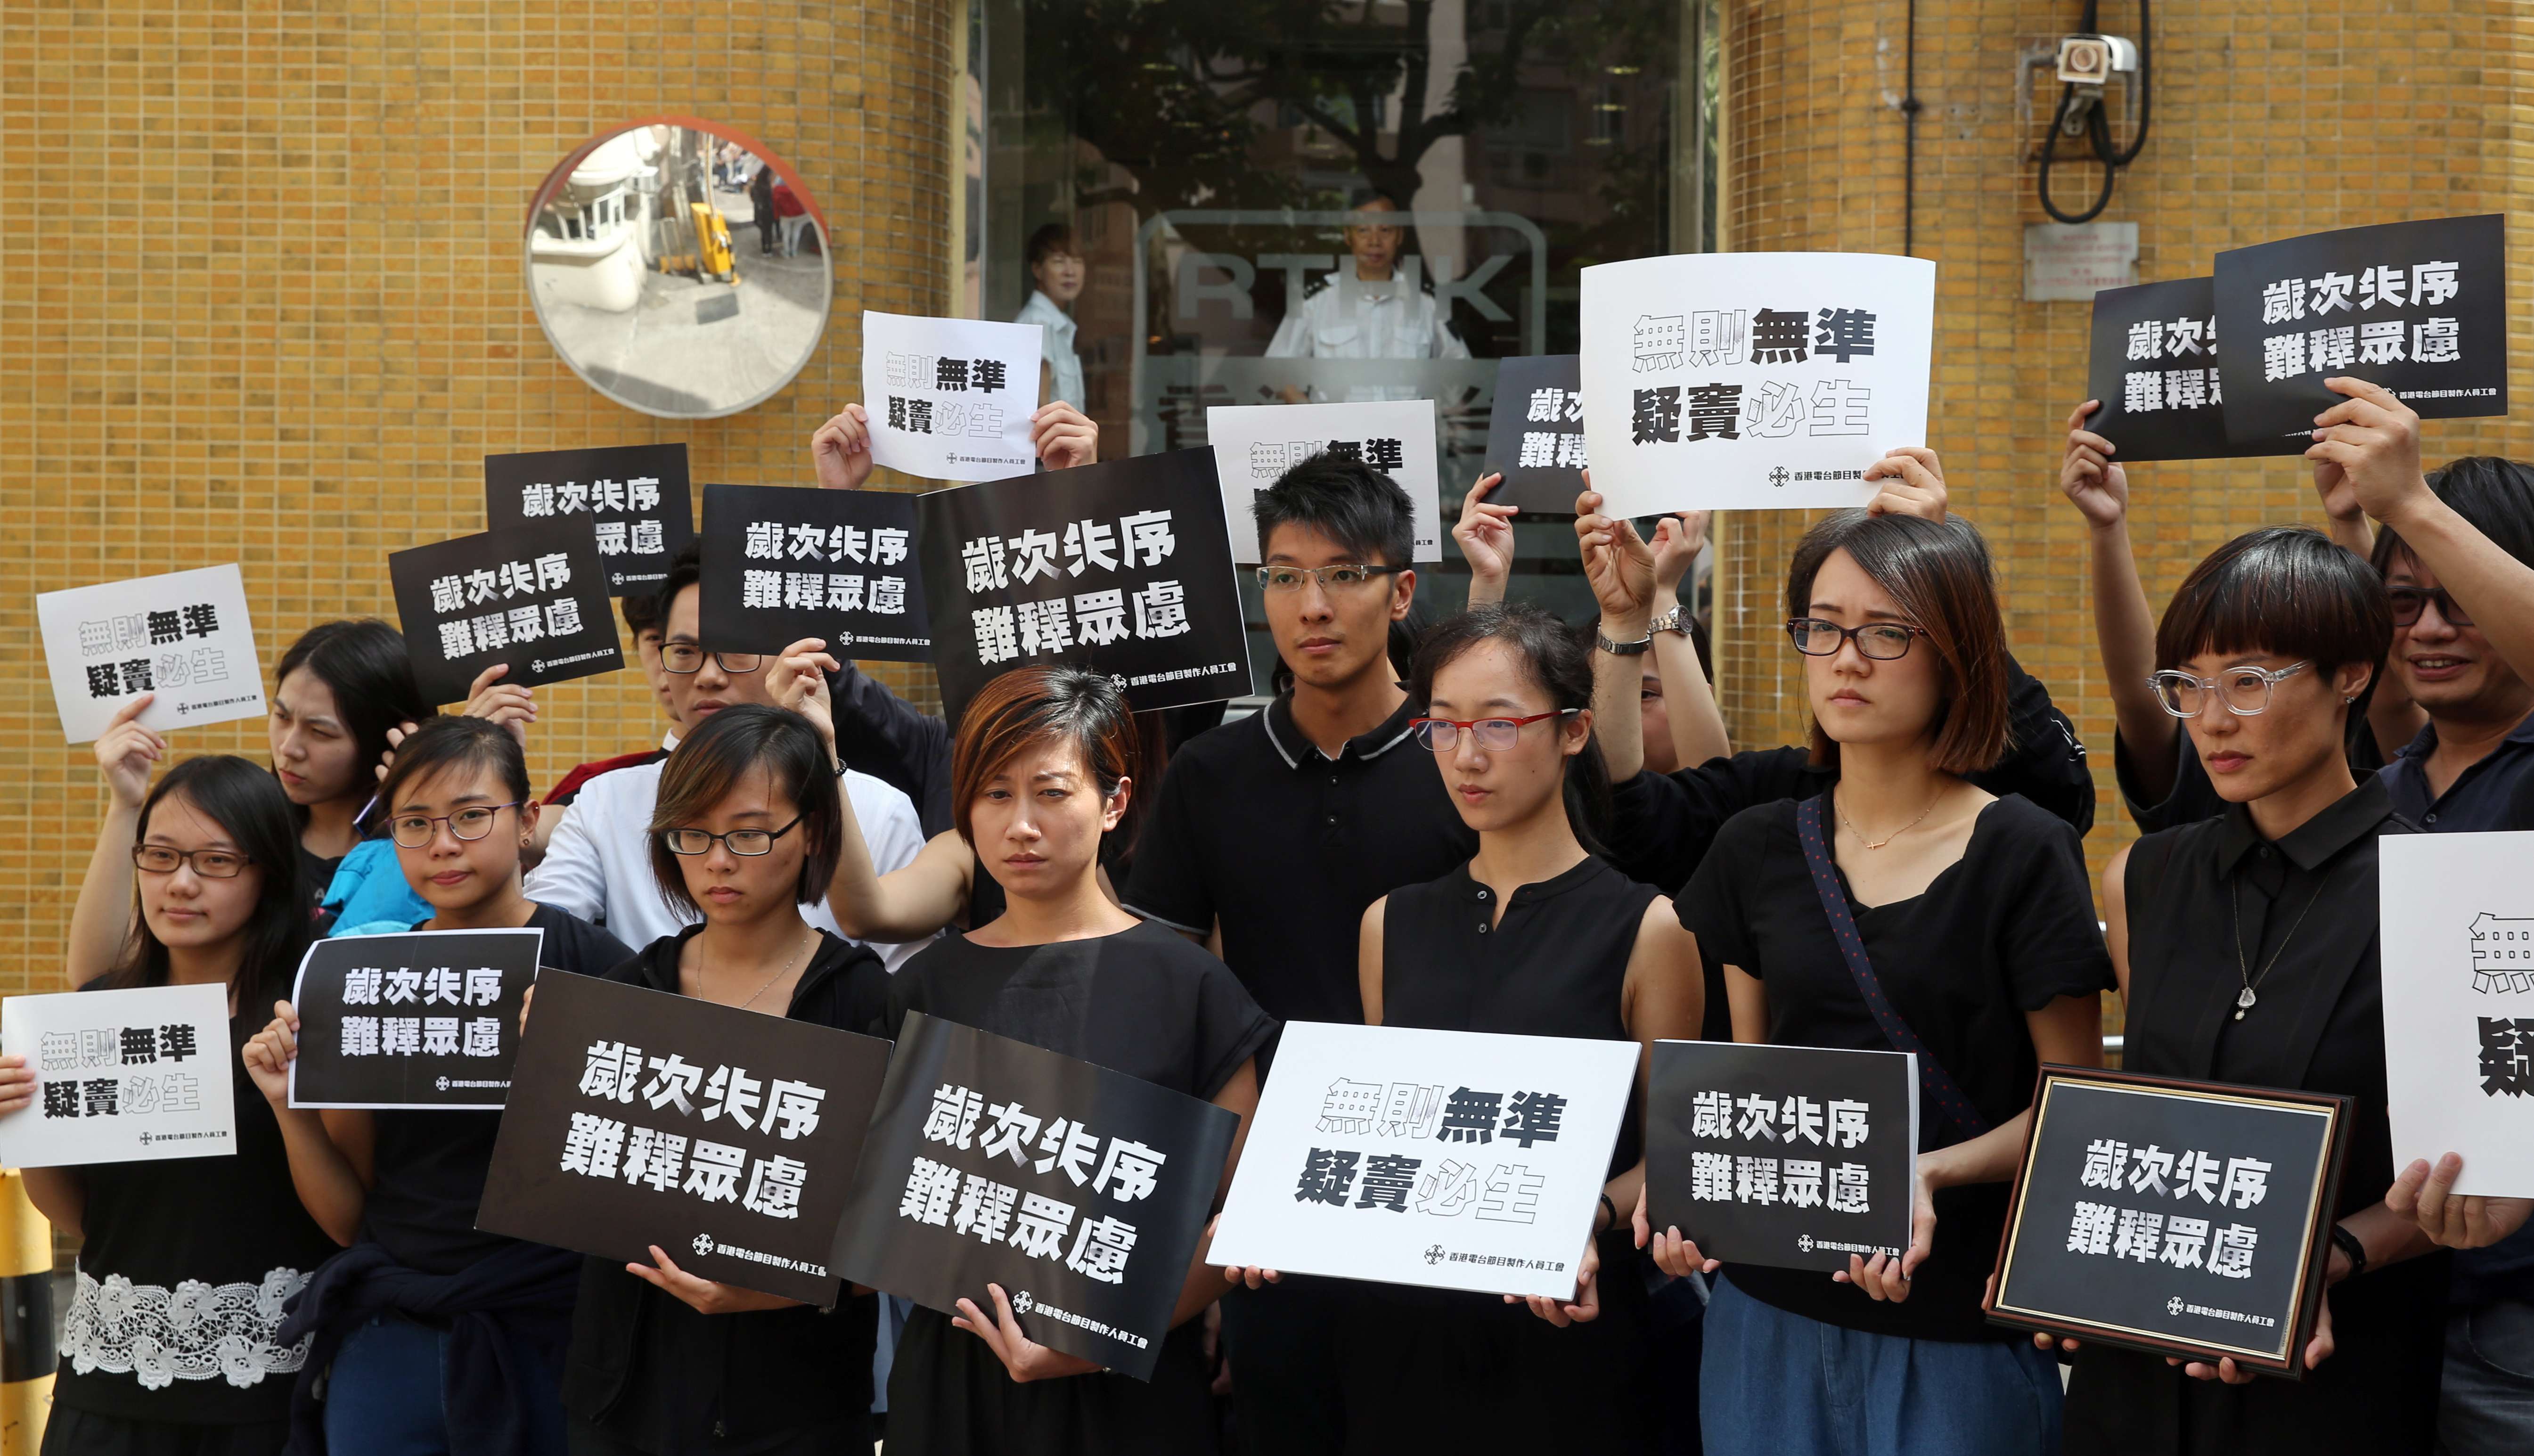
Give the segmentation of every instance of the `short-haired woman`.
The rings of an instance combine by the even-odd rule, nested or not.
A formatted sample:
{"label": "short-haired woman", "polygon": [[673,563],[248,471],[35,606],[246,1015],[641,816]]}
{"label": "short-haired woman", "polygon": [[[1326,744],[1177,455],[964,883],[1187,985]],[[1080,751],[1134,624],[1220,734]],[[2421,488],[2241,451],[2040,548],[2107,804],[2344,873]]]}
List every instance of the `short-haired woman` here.
{"label": "short-haired woman", "polygon": [[[294,1376],[309,1354],[306,1340],[280,1340],[283,1306],[336,1245],[294,1196],[280,1127],[248,1078],[232,1078],[237,1147],[230,1156],[24,1170],[29,1194],[54,1227],[83,1242],[42,1450],[53,1456],[262,1456],[284,1448]],[[122,855],[135,872],[138,904],[129,950],[89,985],[96,989],[211,984],[227,987],[231,1029],[226,1045],[196,1048],[200,1058],[234,1057],[288,987],[310,934],[296,869],[300,846],[293,807],[269,770],[239,757],[195,758],[170,769],[141,802]],[[37,1078],[14,1056],[0,1071],[0,1115],[26,1118]]]}
{"label": "short-haired woman", "polygon": [[[799,911],[826,893],[843,817],[835,763],[809,717],[784,708],[743,703],[707,715],[666,759],[650,828],[652,865],[663,896],[700,922],[652,942],[609,978],[639,987],[865,1034],[877,1029],[890,978],[874,951],[809,926]],[[563,1386],[573,1451],[588,1456],[681,1456],[688,1452],[734,1448],[759,1456],[868,1449],[876,1305],[840,1286],[836,1302],[822,1307],[704,1280],[680,1269],[669,1251],[655,1244],[650,1265],[590,1258],[584,1265]]]}
{"label": "short-haired woman", "polygon": [[2180,586],[2157,628],[2152,687],[2163,709],[2182,723],[2225,807],[2220,817],[2146,835],[2113,857],[2102,881],[2112,953],[2127,1006],[2125,1068],[2176,1077],[2350,1094],[2357,1110],[2331,1234],[2325,1317],[2304,1356],[2312,1368],[2302,1381],[2259,1380],[2227,1359],[2214,1367],[2090,1344],[2078,1352],[2069,1390],[2067,1450],[2082,1453],[2425,1453],[2435,1448],[2448,1266],[2415,1223],[2383,1204],[2392,1179],[2379,943],[2378,836],[2414,830],[2394,814],[2381,777],[2353,778],[2342,745],[2393,637],[2385,585],[2363,559],[2307,527],[2270,527],[2236,537],[2202,562]]}
{"label": "short-haired woman", "polygon": [[[1848,512],[1827,517],[1799,542],[1788,576],[1787,631],[1804,663],[1815,757],[1839,771],[1821,797],[1755,807],[1728,820],[1676,905],[1705,961],[1720,963],[1737,1042],[1918,1052],[1923,1107],[1909,1247],[1900,1256],[1855,1257],[1838,1274],[1735,1265],[1718,1282],[1706,1328],[1699,1397],[1707,1450],[1725,1456],[1930,1453],[2033,1456],[2059,1449],[2061,1386],[2052,1358],[1985,1323],[1981,1304],[2038,1062],[2100,1063],[2100,992],[2111,980],[2076,832],[2020,797],[1994,798],[1961,776],[1995,763],[2007,747],[2006,648],[1988,553],[1969,523]],[[1670,1229],[1654,1237],[1659,1266],[1674,1274],[1720,1267]]]}
{"label": "short-haired woman", "polygon": [[[581,1261],[575,1255],[476,1230],[476,1216],[502,1114],[498,1112],[291,1109],[288,1090],[300,1022],[289,1001],[275,1002],[273,1019],[245,1049],[245,1067],[281,1124],[300,1200],[346,1249],[319,1270],[285,1333],[315,1332],[318,1340],[301,1379],[299,1449],[315,1454],[372,1449],[513,1456],[561,1452],[565,1438],[559,1386]],[[518,739],[487,717],[433,717],[400,743],[379,800],[403,880],[433,912],[411,930],[452,931],[533,928],[541,931],[540,964],[581,975],[605,975],[633,954],[616,938],[559,909],[529,901],[520,888],[522,852],[533,839],[538,813]]]}
{"label": "short-haired woman", "polygon": [[[989,683],[962,714],[953,766],[956,825],[1004,893],[1003,913],[964,935],[947,936],[910,960],[889,986],[888,1022],[892,1035],[910,1010],[948,1019],[1112,1068],[1234,1111],[1244,1122],[1221,1177],[1227,1188],[1258,1095],[1254,1057],[1275,1027],[1224,964],[1174,932],[1120,911],[1098,884],[1099,843],[1126,812],[1138,760],[1135,725],[1111,679],[1075,668],[1038,667],[1009,672]],[[1227,1288],[1198,1249],[1149,1383],[1107,1370],[1030,1340],[999,1285],[976,1291],[955,1318],[918,1307],[899,1346],[888,1386],[888,1445],[892,1456],[1026,1456],[1030,1453],[1176,1456],[1213,1448],[1209,1370],[1194,1318]]]}

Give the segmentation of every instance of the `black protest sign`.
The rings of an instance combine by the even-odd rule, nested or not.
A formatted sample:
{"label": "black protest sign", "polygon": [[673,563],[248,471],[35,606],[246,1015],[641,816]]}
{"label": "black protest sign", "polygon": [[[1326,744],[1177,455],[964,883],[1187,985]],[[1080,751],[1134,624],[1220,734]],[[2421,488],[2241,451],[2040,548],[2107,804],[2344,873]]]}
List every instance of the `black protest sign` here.
{"label": "black protest sign", "polygon": [[2228,1086],[2065,1066],[2043,1066],[2001,1251],[1990,1316],[1997,1323],[2204,1361],[2230,1357],[2249,1368],[2299,1378],[2322,1294],[2330,1218],[2342,1171],[2353,1101],[2343,1096]]}
{"label": "black protest sign", "polygon": [[1238,1119],[1211,1104],[1054,1052],[915,1012],[903,1026],[836,1239],[832,1264],[840,1276],[949,1313],[963,1297],[990,1307],[989,1281],[1002,1285],[1031,1340],[1148,1380],[1210,1210]]}
{"label": "black protest sign", "polygon": [[1248,692],[1246,639],[1213,452],[1187,450],[940,491],[918,497],[918,544],[942,698],[953,719],[994,676],[1025,666],[1065,662],[1113,676],[1137,711],[1226,698]]}
{"label": "black protest sign", "polygon": [[478,1214],[478,1229],[613,1259],[649,1263],[652,1244],[698,1277],[823,1305],[836,1302],[839,1280],[828,1271],[829,1247],[888,1060],[887,1042],[808,1023],[598,979],[550,970],[542,977],[518,1057]]}
{"label": "black protest sign", "polygon": [[928,616],[914,559],[915,497],[903,493],[711,484],[704,486],[698,633],[709,649],[772,654],[803,638],[820,637],[837,657],[928,662],[932,655]]}
{"label": "black protest sign", "polygon": [[2348,376],[2369,380],[2389,391],[2425,419],[2504,415],[2507,408],[2508,325],[2503,215],[2491,214],[2342,229],[2219,253],[2213,262],[2218,330],[2230,342],[2224,366],[2225,421],[2230,440],[2260,440],[2313,427],[2313,418],[2344,397],[2323,387],[2326,377]]}
{"label": "black protest sign", "polygon": [[1528,512],[1572,516],[1577,495],[1584,489],[1579,472],[1587,466],[1579,355],[1549,355],[1507,358],[1499,364],[1484,459],[1484,472],[1500,472],[1504,478],[1485,498],[1488,503],[1517,506]]}
{"label": "black protest sign", "polygon": [[2306,432],[2237,443],[2226,437],[2224,387],[2217,364],[2216,319],[2211,279],[2203,276],[2100,290],[2094,295],[2087,391],[2101,404],[2084,427],[2113,443],[2116,462],[2300,455],[2313,442]]}
{"label": "black protest sign", "polygon": [[484,460],[488,526],[496,530],[547,518],[584,523],[591,531],[611,597],[653,594],[665,580],[672,559],[694,541],[686,444],[671,443],[487,455]]}
{"label": "black protest sign", "polygon": [[463,702],[475,678],[493,664],[507,664],[504,684],[533,686],[610,672],[623,666],[623,656],[596,550],[588,531],[575,522],[551,521],[484,532],[389,554],[391,581],[415,680],[426,703]]}
{"label": "black protest sign", "polygon": [[1847,1269],[1850,1255],[1900,1254],[1908,1245],[1918,1128],[1915,1060],[1907,1054],[1685,1041],[1658,1041],[1651,1063],[1647,1152],[1650,1217],[1656,1228],[1676,1226],[1708,1255],[1729,1262],[1835,1271]]}
{"label": "black protest sign", "polygon": [[300,1019],[297,1056],[291,1066],[292,1107],[501,1109],[511,1084],[520,1007],[535,979],[543,932],[532,928],[338,938],[314,941],[302,958],[291,1000]]}

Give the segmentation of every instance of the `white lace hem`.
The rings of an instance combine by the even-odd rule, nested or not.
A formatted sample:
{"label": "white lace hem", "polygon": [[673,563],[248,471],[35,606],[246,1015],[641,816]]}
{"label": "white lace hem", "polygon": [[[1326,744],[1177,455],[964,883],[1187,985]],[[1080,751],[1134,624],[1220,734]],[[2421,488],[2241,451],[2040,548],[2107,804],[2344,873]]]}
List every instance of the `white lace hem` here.
{"label": "white lace hem", "polygon": [[206,1380],[218,1376],[239,1389],[255,1386],[268,1374],[291,1374],[303,1367],[314,1334],[285,1349],[274,1343],[286,1301],[308,1283],[307,1273],[274,1267],[259,1285],[239,1283],[214,1287],[190,1279],[173,1288],[137,1284],[111,1273],[101,1282],[79,1269],[74,1300],[64,1324],[63,1347],[76,1372],[133,1373],[145,1389],[163,1389],[178,1379]]}

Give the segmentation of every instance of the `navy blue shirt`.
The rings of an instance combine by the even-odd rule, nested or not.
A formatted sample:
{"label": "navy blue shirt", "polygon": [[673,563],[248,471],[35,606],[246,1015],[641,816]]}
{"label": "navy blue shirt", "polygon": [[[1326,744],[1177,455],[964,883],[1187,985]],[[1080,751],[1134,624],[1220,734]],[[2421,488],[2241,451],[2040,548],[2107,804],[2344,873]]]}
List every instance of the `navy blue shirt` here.
{"label": "navy blue shirt", "polygon": [[[2466,767],[2443,795],[2432,796],[2425,766],[2439,740],[2432,723],[2380,771],[2397,814],[2431,832],[2465,832],[2534,828],[2534,716],[2530,716],[2482,758]],[[2450,1304],[2473,1306],[2499,1300],[2534,1302],[2534,1223],[2493,1246],[2456,1252]]]}

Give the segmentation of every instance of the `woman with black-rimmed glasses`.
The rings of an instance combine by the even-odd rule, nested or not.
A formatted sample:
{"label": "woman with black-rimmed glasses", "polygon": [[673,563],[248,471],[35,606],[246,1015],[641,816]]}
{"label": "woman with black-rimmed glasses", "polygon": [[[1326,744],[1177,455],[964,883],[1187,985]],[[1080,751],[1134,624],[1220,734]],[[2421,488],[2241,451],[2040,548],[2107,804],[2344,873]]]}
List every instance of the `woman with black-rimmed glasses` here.
{"label": "woman with black-rimmed glasses", "polygon": [[[1967,522],[1846,511],[1824,519],[1799,542],[1788,573],[1786,630],[1806,671],[1814,758],[1838,773],[1820,796],[1754,807],[1728,819],[1675,905],[1703,962],[1720,966],[1737,1042],[1916,1052],[1924,1106],[1914,1187],[1868,1189],[1869,1199],[1910,1200],[1912,1237],[1899,1256],[1855,1257],[1837,1275],[1735,1264],[1719,1278],[1707,1318],[1699,1396],[1706,1450],[1723,1456],[2040,1455],[2059,1449],[2061,1387],[2052,1358],[1985,1323],[1981,1304],[2039,1062],[2098,1064],[2100,992],[2111,980],[2076,832],[2019,796],[1993,797],[1964,776],[1997,763],[2009,741],[2005,637],[1986,546]],[[1636,1229],[1668,1274],[1720,1269],[1674,1229],[1651,1230],[1640,1201]]]}
{"label": "woman with black-rimmed glasses", "polygon": [[[2173,1077],[2350,1094],[2356,1116],[2327,1252],[2327,1302],[2300,1381],[2257,1380],[2230,1360],[2213,1366],[2089,1344],[2077,1352],[2068,1394],[2068,1451],[2089,1453],[2429,1452],[2435,1443],[2448,1268],[2415,1224],[2383,1202],[2392,1179],[2379,948],[2378,838],[2415,829],[2396,816],[2383,776],[2353,777],[2342,745],[2394,637],[2395,610],[2369,563],[2311,528],[2281,526],[2253,531],[2222,545],[2186,577],[2159,623],[2149,686],[2159,706],[2186,730],[2224,809],[2217,817],[2144,836],[2114,856],[2102,879],[2112,954],[2126,1001],[2125,1068]],[[2155,1257],[2184,1268],[2200,1257],[2173,1218]]]}

